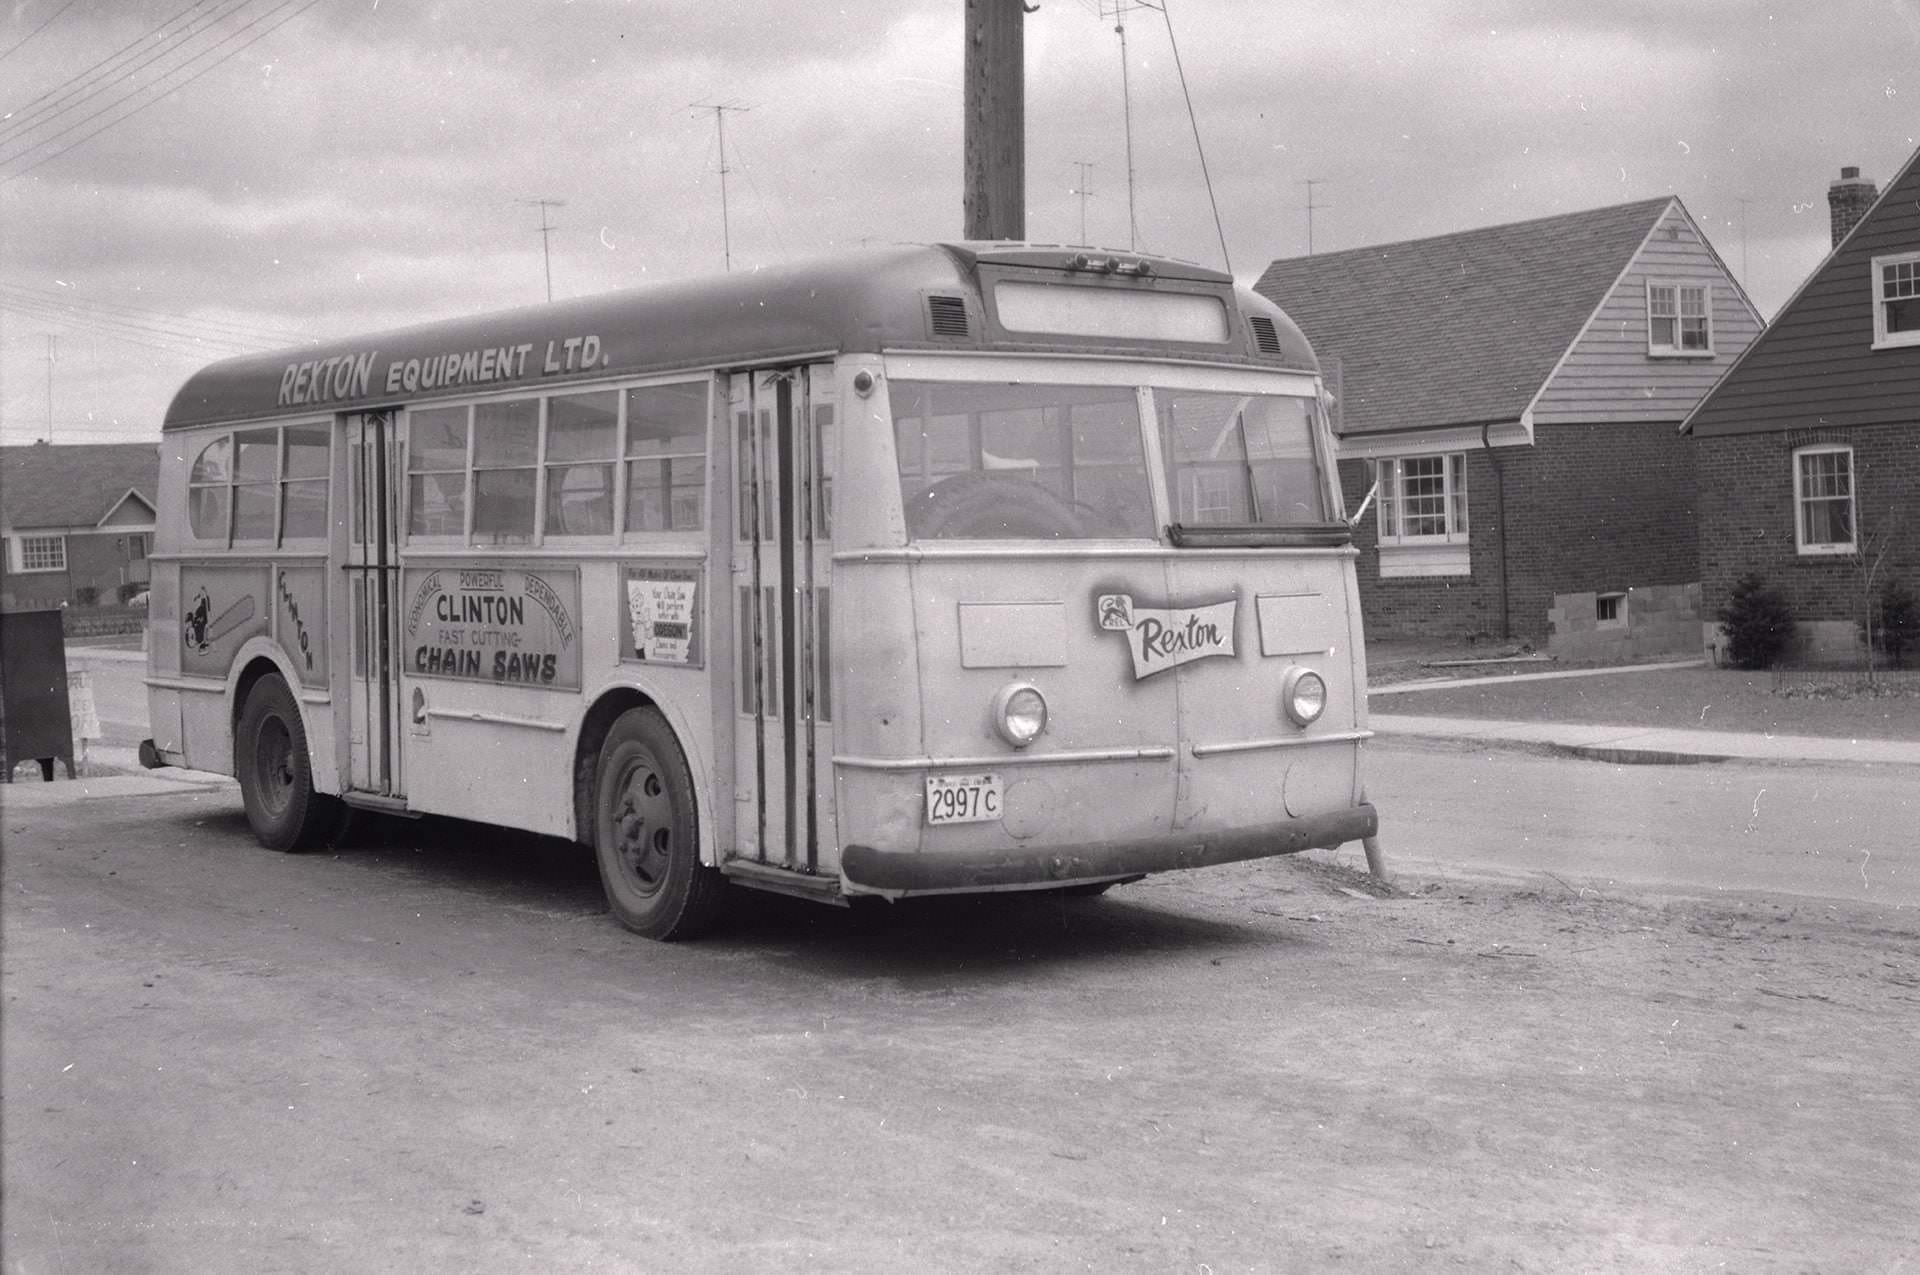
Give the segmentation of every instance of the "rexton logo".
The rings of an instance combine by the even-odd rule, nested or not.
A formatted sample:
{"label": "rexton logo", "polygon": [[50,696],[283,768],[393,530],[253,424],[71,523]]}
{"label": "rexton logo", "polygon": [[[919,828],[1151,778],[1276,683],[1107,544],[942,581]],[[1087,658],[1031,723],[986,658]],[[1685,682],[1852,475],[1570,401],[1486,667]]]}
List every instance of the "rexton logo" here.
{"label": "rexton logo", "polygon": [[1103,594],[1096,600],[1096,620],[1101,629],[1126,634],[1136,680],[1209,656],[1233,656],[1237,598],[1191,608],[1136,608],[1130,594]]}

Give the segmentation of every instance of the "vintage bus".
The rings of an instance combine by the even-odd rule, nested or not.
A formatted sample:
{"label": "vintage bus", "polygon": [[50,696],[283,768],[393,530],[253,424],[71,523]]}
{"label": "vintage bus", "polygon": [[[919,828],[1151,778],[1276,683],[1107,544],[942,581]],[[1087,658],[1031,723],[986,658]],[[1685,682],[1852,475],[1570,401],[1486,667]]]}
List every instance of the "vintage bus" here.
{"label": "vintage bus", "polygon": [[1367,723],[1353,550],[1312,350],[1282,311],[1213,269],[1145,255],[999,242],[899,247],[456,320],[210,366],[186,382],[165,417],[150,613],[150,761],[236,775],[252,830],[270,848],[323,845],[351,809],[456,816],[592,845],[613,915],[640,935],[695,935],[714,918],[728,882],[826,900],[1049,888],[1089,894],[1148,873],[1337,846],[1375,833],[1360,774]]}

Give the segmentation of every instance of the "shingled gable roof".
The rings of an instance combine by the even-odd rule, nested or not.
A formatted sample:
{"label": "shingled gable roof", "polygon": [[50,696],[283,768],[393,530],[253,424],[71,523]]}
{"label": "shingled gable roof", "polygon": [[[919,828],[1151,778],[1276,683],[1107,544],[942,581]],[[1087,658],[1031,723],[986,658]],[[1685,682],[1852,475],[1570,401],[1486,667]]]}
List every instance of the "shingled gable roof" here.
{"label": "shingled gable roof", "polygon": [[159,459],[157,442],[128,444],[0,446],[0,523],[15,530],[42,527],[94,526],[116,508],[131,489],[150,506],[155,504]]}
{"label": "shingled gable roof", "polygon": [[1305,332],[1324,365],[1340,363],[1341,432],[1350,435],[1518,421],[1675,199],[1659,198],[1417,240],[1272,262],[1254,288],[1280,305]]}
{"label": "shingled gable roof", "polygon": [[1839,388],[1847,382],[1897,423],[1910,424],[1912,395],[1919,377],[1898,359],[1877,360],[1860,338],[1871,339],[1873,319],[1866,300],[1872,296],[1871,261],[1876,255],[1920,249],[1920,149],[1915,149],[1839,244],[1835,244],[1681,423],[1680,432],[1700,435],[1787,430],[1804,424],[1872,423],[1871,413],[1848,418]]}

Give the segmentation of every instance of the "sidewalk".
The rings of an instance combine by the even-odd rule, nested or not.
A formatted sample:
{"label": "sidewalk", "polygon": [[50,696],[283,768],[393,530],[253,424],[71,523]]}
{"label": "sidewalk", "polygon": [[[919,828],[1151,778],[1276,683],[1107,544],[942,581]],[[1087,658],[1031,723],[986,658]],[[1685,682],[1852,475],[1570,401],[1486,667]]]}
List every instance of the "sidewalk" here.
{"label": "sidewalk", "polygon": [[1561,723],[1525,722],[1373,713],[1369,725],[1379,734],[1544,746],[1578,756],[1615,763],[1680,764],[1740,759],[1789,764],[1883,764],[1920,766],[1920,743],[1896,740],[1852,739]]}
{"label": "sidewalk", "polygon": [[[1739,759],[1780,764],[1866,764],[1920,766],[1920,740],[1858,738],[1545,721],[1527,721],[1372,712],[1369,725],[1380,734],[1544,747],[1573,755],[1612,763],[1681,764]],[[1410,708],[1420,700],[1419,692],[1558,679],[1622,676],[1697,665],[1698,661],[1678,662],[1491,676],[1472,680],[1434,679],[1370,688],[1369,704],[1400,706],[1403,694]]]}

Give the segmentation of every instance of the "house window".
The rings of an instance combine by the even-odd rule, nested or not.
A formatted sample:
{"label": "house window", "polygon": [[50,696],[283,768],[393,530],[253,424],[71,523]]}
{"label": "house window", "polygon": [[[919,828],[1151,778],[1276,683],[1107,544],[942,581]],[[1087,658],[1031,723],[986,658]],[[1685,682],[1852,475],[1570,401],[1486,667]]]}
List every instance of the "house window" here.
{"label": "house window", "polygon": [[18,570],[22,573],[60,572],[66,570],[66,550],[65,537],[61,535],[24,535],[17,538],[18,552]]}
{"label": "house window", "polygon": [[1794,452],[1794,475],[1797,549],[1803,555],[1847,554],[1854,551],[1856,526],[1853,483],[1853,453],[1851,447],[1830,445],[1801,448]]}
{"label": "house window", "polygon": [[1649,322],[1648,350],[1651,355],[1709,355],[1713,353],[1711,322],[1710,287],[1705,284],[1688,284],[1650,281],[1647,286]]}
{"label": "house window", "polygon": [[1381,462],[1378,535],[1382,544],[1425,543],[1463,543],[1468,539],[1467,490],[1463,453],[1386,459]]}
{"label": "house window", "polygon": [[1601,628],[1622,628],[1628,625],[1626,593],[1597,594],[1595,609],[1596,627]]}
{"label": "house window", "polygon": [[1872,271],[1874,290],[1874,349],[1920,344],[1920,251],[1874,258]]}

